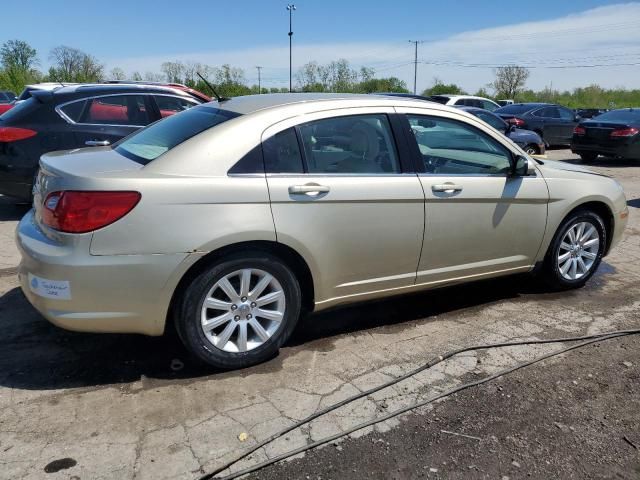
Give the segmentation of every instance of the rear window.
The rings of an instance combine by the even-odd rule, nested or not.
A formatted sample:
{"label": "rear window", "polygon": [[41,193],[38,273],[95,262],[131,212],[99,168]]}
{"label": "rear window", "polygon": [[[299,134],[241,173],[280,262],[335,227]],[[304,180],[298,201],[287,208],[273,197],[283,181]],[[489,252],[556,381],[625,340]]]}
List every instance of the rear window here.
{"label": "rear window", "polygon": [[36,89],[30,88],[25,88],[21,93],[18,98],[18,100],[26,100],[32,97],[32,96],[31,92]]}
{"label": "rear window", "polygon": [[30,98],[29,100],[15,104],[11,109],[0,115],[0,119],[3,121],[11,121],[18,120],[34,111],[39,108],[42,104],[34,98]]}
{"label": "rear window", "polygon": [[526,112],[531,110],[535,108],[535,106],[529,105],[509,105],[496,109],[493,113],[500,114],[518,114]]}
{"label": "rear window", "polygon": [[140,130],[117,143],[114,147],[117,152],[139,163],[145,165],[192,137],[208,129],[241,115],[237,113],[206,106],[199,106],[169,117]]}
{"label": "rear window", "polygon": [[595,120],[600,121],[620,122],[627,123],[635,123],[640,122],[640,109],[636,110],[617,110],[608,112],[598,115]]}
{"label": "rear window", "polygon": [[430,100],[441,104],[447,104],[448,100],[449,102],[449,97],[445,96],[437,95],[433,95],[429,97]]}

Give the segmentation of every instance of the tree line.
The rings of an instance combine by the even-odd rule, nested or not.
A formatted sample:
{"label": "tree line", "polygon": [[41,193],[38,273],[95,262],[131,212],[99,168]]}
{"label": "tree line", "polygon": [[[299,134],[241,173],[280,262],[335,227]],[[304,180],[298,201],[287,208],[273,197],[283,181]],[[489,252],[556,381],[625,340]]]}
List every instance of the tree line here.
{"label": "tree line", "polygon": [[[282,87],[259,88],[256,84],[249,85],[243,69],[226,64],[219,66],[212,66],[198,62],[167,61],[162,64],[159,72],[126,72],[117,66],[107,72],[104,65],[95,57],[76,48],[61,45],[52,49],[48,56],[50,66],[46,72],[40,70],[40,61],[36,50],[23,40],[8,40],[0,48],[0,89],[19,93],[26,84],[44,82],[89,83],[107,80],[124,80],[181,83],[210,94],[209,86],[199,78],[198,73],[214,85],[219,94],[226,97],[262,93],[288,92],[288,88]],[[530,71],[514,64],[494,69],[495,81],[472,93],[479,96],[497,99],[512,99],[518,102],[549,102],[562,104],[574,108],[613,108],[633,106],[640,106],[640,89],[606,89],[596,85],[576,88],[571,91],[560,91],[547,88],[537,91],[525,88]],[[299,68],[296,74],[296,91],[359,93],[388,92],[410,93],[405,82],[396,77],[378,77],[375,70],[367,67],[355,68],[344,58],[324,64],[312,61]],[[464,89],[454,83],[447,83],[436,77],[432,85],[421,93],[425,96],[440,94],[465,94]]]}

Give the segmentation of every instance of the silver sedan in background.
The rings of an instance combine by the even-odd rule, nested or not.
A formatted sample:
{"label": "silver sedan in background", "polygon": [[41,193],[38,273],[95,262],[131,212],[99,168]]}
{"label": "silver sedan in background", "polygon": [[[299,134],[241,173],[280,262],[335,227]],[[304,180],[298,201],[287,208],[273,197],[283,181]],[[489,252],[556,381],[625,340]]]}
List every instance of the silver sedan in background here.
{"label": "silver sedan in background", "polygon": [[23,258],[18,271],[23,291],[31,303],[52,323],[68,329],[96,332],[132,332],[159,336],[172,321],[184,343],[196,357],[218,368],[239,368],[272,358],[291,333],[302,313],[339,305],[498,276],[536,271],[555,289],[580,288],[593,274],[602,259],[619,240],[629,215],[621,185],[609,178],[569,164],[534,160],[499,133],[470,114],[451,107],[411,99],[367,95],[283,94],[248,96],[199,106],[154,124],[109,147],[55,152],[43,156],[35,188],[34,207],[20,222],[16,237]]}

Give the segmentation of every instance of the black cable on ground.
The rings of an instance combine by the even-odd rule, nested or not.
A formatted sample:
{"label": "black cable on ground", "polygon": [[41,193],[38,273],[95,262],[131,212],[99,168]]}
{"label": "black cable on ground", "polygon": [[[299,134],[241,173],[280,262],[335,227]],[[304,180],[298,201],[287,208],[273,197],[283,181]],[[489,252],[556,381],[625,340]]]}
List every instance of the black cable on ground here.
{"label": "black cable on ground", "polygon": [[[471,387],[477,386],[554,356],[601,341],[631,335],[640,334],[640,329],[633,329],[610,332],[601,334],[543,340],[531,340],[504,342],[466,347],[454,350],[433,359],[421,366],[401,376],[327,407],[284,429],[274,434],[245,451],[235,459],[200,477],[200,480],[209,480],[215,478],[222,480],[231,480],[256,471],[285,459],[348,435],[358,430],[374,425]],[[585,340],[581,343],[547,354],[529,361],[498,372],[482,379],[464,384],[444,392],[428,399],[394,411],[382,416],[354,426],[349,429],[282,454],[242,470],[223,477],[214,477],[267,444],[295,429],[323,415],[354,401],[396,384],[440,363],[453,356],[470,351],[512,346],[571,342]]]}

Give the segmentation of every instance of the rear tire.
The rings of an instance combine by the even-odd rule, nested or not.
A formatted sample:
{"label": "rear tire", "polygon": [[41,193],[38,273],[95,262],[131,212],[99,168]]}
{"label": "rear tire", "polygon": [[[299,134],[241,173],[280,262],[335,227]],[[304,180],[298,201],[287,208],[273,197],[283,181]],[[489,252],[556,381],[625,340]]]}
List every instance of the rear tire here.
{"label": "rear tire", "polygon": [[580,156],[582,160],[583,161],[588,162],[592,162],[596,160],[598,156],[598,154],[596,153],[581,153]]}
{"label": "rear tire", "polygon": [[209,365],[221,369],[238,369],[260,363],[276,355],[279,349],[291,334],[299,318],[301,309],[301,292],[299,283],[292,271],[278,258],[267,253],[257,252],[249,252],[223,259],[213,264],[193,279],[184,292],[176,310],[175,325],[180,338],[186,347],[195,357]]}
{"label": "rear tire", "polygon": [[588,210],[577,210],[571,214],[562,222],[555,235],[547,253],[542,270],[542,278],[548,286],[555,290],[564,290],[583,287],[596,271],[601,261],[607,242],[607,234],[603,219],[595,212]]}

